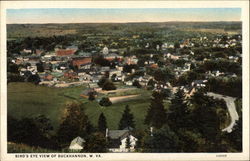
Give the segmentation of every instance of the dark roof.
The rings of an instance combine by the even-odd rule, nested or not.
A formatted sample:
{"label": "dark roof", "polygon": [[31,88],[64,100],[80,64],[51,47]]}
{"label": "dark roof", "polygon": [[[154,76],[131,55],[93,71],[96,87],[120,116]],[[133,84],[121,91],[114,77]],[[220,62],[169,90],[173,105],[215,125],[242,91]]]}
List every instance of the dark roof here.
{"label": "dark roof", "polygon": [[112,139],[122,139],[126,137],[127,137],[128,133],[129,135],[129,130],[110,130],[108,133],[109,138]]}
{"label": "dark roof", "polygon": [[203,84],[207,82],[207,80],[194,80],[193,83],[198,84]]}
{"label": "dark roof", "polygon": [[123,129],[124,130],[129,130],[130,131],[134,129],[135,128],[133,128],[129,126]]}

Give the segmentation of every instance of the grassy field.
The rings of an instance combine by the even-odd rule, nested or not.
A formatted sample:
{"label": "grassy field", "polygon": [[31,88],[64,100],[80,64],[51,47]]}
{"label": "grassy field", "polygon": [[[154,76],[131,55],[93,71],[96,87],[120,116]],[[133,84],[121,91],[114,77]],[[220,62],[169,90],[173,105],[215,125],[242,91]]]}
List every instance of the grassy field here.
{"label": "grassy field", "polygon": [[43,86],[36,86],[32,84],[28,83],[10,83],[7,87],[7,109],[8,113],[14,117],[18,118],[25,117],[31,117],[35,116],[39,114],[43,114],[50,118],[54,126],[57,127],[58,123],[60,119],[60,113],[62,112],[65,102],[73,100],[77,98],[80,99],[80,97],[77,93],[81,92],[84,87],[80,86],[79,87],[65,88],[50,88]]}
{"label": "grassy field", "polygon": [[57,151],[46,149],[43,148],[30,146],[25,144],[21,144],[8,142],[7,147],[8,153],[55,153],[60,151]]}
{"label": "grassy field", "polygon": [[64,104],[68,101],[73,101],[75,100],[84,103],[85,108],[88,115],[93,125],[97,125],[97,121],[100,113],[103,112],[107,119],[108,127],[111,129],[117,129],[119,120],[126,105],[129,105],[133,114],[135,118],[136,124],[136,128],[145,128],[145,125],[143,123],[146,112],[148,107],[150,103],[150,98],[151,92],[141,89],[137,89],[133,92],[130,93],[143,93],[141,97],[136,100],[128,100],[130,101],[116,103],[108,107],[103,107],[99,105],[96,101],[90,101],[79,96],[82,91],[87,86],[81,86],[65,88],[55,88],[42,86],[38,86],[28,83],[11,83],[7,86],[8,88],[7,94],[8,98],[8,113],[14,117],[18,118],[25,117],[31,117],[35,116],[39,114],[43,114],[50,118],[54,127],[57,128],[59,123],[61,114],[64,108]]}

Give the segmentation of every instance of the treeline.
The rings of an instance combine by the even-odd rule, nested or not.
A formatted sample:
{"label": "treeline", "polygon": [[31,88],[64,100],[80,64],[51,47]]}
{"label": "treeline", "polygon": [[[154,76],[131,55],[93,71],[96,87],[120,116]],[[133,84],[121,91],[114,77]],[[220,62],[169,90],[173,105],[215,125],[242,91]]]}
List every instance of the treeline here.
{"label": "treeline", "polygon": [[223,79],[217,78],[211,78],[208,80],[207,87],[206,87],[209,92],[213,92],[229,96],[235,97],[242,98],[242,79],[241,77],[238,77],[234,78]]}
{"label": "treeline", "polygon": [[7,121],[7,138],[8,142],[21,143],[26,144],[32,146],[38,146],[42,148],[51,149],[58,149],[59,147],[56,141],[55,137],[52,132],[53,128],[50,119],[43,115],[39,115],[35,117],[29,118],[16,119],[9,115],[8,114]]}
{"label": "treeline", "polygon": [[[147,127],[145,130],[136,129],[134,117],[128,106],[125,107],[120,121],[118,124],[118,129],[131,128],[131,134],[137,138],[136,149],[139,152],[225,152],[242,151],[242,124],[240,119],[232,133],[222,132],[221,130],[226,127],[229,117],[225,102],[217,99],[215,100],[211,97],[205,96],[202,91],[196,92],[188,101],[185,99],[183,91],[179,90],[171,101],[169,108],[165,108],[163,101],[168,97],[159,91],[155,91],[152,95],[151,102],[144,120]],[[67,152],[70,143],[75,137],[79,136],[85,139],[84,149],[80,152],[108,152],[108,148],[110,143],[108,138],[106,138],[105,133],[107,127],[107,122],[104,113],[101,113],[98,120],[97,127],[93,126],[85,112],[84,104],[75,102],[71,102],[66,104],[58,129],[53,131],[50,121],[47,117],[41,115],[31,118],[15,119],[8,115],[7,129],[8,127],[8,141],[10,142],[26,144],[32,146],[44,148],[61,152]]]}
{"label": "treeline", "polygon": [[200,66],[199,67],[199,68],[204,70],[207,71],[214,71],[219,70],[221,72],[229,72],[234,73],[241,76],[242,72],[241,64],[236,62],[233,62],[221,59],[222,60],[215,60],[211,61],[213,60],[206,61]]}
{"label": "treeline", "polygon": [[62,45],[60,46],[65,47],[71,45],[72,42],[78,39],[78,37],[76,36],[66,35],[68,36],[60,36],[42,37],[27,37],[23,39],[16,41],[7,41],[7,56],[12,56],[13,53],[20,54],[21,54],[20,51],[22,51],[24,49],[28,49],[32,50],[33,54],[35,51],[35,49],[42,49],[46,51],[54,51],[54,48],[58,45]]}
{"label": "treeline", "polygon": [[[34,74],[34,75],[29,71],[25,71],[21,77],[20,73],[19,68],[28,68],[26,67],[30,65],[31,64],[21,65],[23,64],[19,65],[18,65],[14,63],[10,62],[10,60],[7,60],[7,83],[14,82],[30,82],[36,84],[38,84],[40,82],[40,78],[38,74]],[[38,67],[38,64],[37,65]]]}
{"label": "treeline", "polygon": [[[102,112],[99,116],[98,123],[97,127],[94,127],[85,113],[85,108],[83,104],[76,102],[69,102],[65,106],[64,112],[62,114],[60,124],[58,129],[54,129],[51,123],[50,119],[43,115],[39,115],[35,117],[30,118],[26,118],[16,119],[9,115],[8,117],[7,126],[8,131],[7,134],[7,138],[8,142],[14,143],[23,144],[37,148],[41,148],[54,151],[63,152],[69,152],[70,150],[68,149],[70,144],[73,139],[79,136],[85,139],[86,143],[84,145],[84,149],[80,152],[108,152],[109,139],[107,139],[105,135],[106,133],[107,124],[105,115]],[[120,130],[127,128],[135,128],[134,117],[130,110],[129,106],[126,106],[121,117],[121,119],[118,125]],[[18,152],[19,147],[15,148],[14,145],[10,147],[11,152],[12,151]]]}
{"label": "treeline", "polygon": [[219,152],[242,151],[241,123],[239,120],[238,124],[232,133],[228,133],[220,131],[226,126],[225,123],[228,118],[225,102],[219,100],[215,100],[210,97],[206,96],[201,92],[195,93],[187,103],[184,98],[183,91],[178,91],[172,100],[169,108],[165,109],[163,105],[163,100],[160,93],[154,93],[152,100],[145,119],[145,123],[154,130],[148,131],[143,136],[138,148],[143,152]]}

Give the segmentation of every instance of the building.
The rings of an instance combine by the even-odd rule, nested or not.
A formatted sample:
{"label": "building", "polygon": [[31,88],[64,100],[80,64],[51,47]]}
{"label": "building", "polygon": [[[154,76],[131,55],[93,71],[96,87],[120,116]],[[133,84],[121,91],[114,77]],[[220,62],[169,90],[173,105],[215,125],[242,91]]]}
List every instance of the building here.
{"label": "building", "polygon": [[70,143],[69,149],[75,151],[79,151],[83,149],[84,148],[84,144],[86,141],[82,138],[78,136],[79,137],[77,137],[71,141],[71,145]]}
{"label": "building", "polygon": [[115,53],[112,53],[104,55],[104,57],[106,60],[113,61],[111,60],[117,59],[118,61],[122,61],[123,57],[124,56],[121,56]]}
{"label": "building", "polygon": [[194,87],[206,87],[206,83],[209,81],[206,80],[194,80],[191,85]]}
{"label": "building", "polygon": [[[109,142],[109,150],[112,152],[131,152],[135,150],[136,143],[138,139],[131,135],[129,130],[128,129],[120,130],[110,130],[106,129],[106,137],[108,138]],[[131,147],[129,149],[127,148],[126,147],[127,138],[129,138]]]}
{"label": "building", "polygon": [[88,58],[84,57],[79,57],[81,58],[74,58],[72,61],[73,66],[77,66],[79,70],[80,69],[82,68],[85,69],[89,69],[91,65],[92,59],[91,57],[86,57]]}
{"label": "building", "polygon": [[75,55],[73,54],[77,51],[74,49],[56,49],[55,51],[57,56],[66,56]]}
{"label": "building", "polygon": [[109,54],[109,49],[105,46],[102,51],[103,54],[105,55]]}

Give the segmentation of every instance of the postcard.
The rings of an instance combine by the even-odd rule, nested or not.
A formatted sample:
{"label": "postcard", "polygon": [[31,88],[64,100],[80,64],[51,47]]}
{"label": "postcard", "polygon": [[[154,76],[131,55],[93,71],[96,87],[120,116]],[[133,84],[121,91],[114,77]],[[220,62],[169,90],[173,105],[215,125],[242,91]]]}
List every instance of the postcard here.
{"label": "postcard", "polygon": [[119,161],[148,160],[249,160],[249,1],[243,1],[91,1],[6,1],[1,3],[1,160],[112,160]]}

